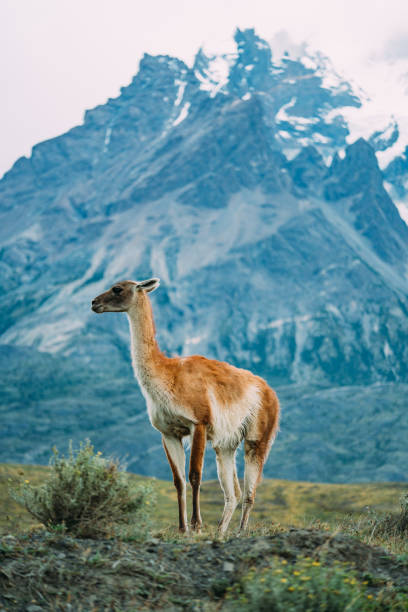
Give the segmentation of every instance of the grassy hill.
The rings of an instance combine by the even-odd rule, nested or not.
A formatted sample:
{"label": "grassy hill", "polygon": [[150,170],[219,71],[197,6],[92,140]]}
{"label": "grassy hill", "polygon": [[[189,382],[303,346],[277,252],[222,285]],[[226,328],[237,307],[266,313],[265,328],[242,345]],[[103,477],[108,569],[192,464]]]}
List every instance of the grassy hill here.
{"label": "grassy hill", "polygon": [[41,466],[2,464],[0,468],[0,609],[7,611],[77,610],[86,611],[184,610],[214,612],[219,610],[247,612],[272,609],[281,612],[298,612],[324,610],[334,612],[406,612],[408,608],[408,543],[404,534],[374,534],[371,517],[397,511],[399,498],[406,492],[406,483],[334,485],[266,479],[260,484],[249,532],[240,538],[234,537],[239,517],[238,510],[226,538],[217,538],[216,525],[223,507],[223,496],[217,481],[205,481],[202,487],[202,512],[205,524],[201,534],[180,535],[177,531],[177,504],[173,483],[131,475],[136,482],[152,482],[157,500],[152,515],[152,529],[141,540],[118,537],[87,539],[74,537],[68,533],[44,530],[9,496],[8,487],[19,478],[36,485],[45,479],[49,468]]}
{"label": "grassy hill", "polygon": [[[263,523],[270,525],[278,523],[283,526],[302,526],[311,522],[322,521],[334,525],[350,515],[357,517],[366,512],[368,507],[373,512],[381,514],[398,510],[398,500],[407,489],[407,483],[322,484],[269,479],[264,479],[258,488],[256,501],[252,516],[252,524]],[[23,477],[34,484],[39,483],[47,476],[48,468],[43,466],[0,464],[0,533],[11,533],[29,528],[34,524],[31,516],[8,495],[8,486],[18,477]],[[157,529],[171,528],[177,524],[177,501],[175,488],[172,482],[153,479],[132,475],[136,481],[148,481],[153,483],[157,496],[157,503],[154,510],[153,521]],[[202,484],[201,495],[201,504],[204,526],[216,526],[223,508],[223,496],[218,481],[206,481]],[[239,512],[237,508],[231,527],[232,529],[238,524]]]}

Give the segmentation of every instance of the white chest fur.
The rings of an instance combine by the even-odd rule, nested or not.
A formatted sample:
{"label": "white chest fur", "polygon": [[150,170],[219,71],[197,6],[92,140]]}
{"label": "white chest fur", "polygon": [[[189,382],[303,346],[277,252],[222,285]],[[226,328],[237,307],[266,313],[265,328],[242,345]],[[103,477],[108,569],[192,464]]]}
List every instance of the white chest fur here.
{"label": "white chest fur", "polygon": [[149,418],[153,426],[162,433],[166,435],[173,435],[178,438],[190,435],[193,426],[193,422],[185,416],[179,408],[169,403],[165,404],[164,403],[155,401],[148,393],[145,396]]}
{"label": "white chest fur", "polygon": [[157,430],[166,435],[173,435],[179,438],[190,435],[194,423],[183,407],[176,404],[171,394],[160,381],[153,381],[149,378],[142,376],[137,376],[141,389],[146,401],[147,409],[151,423]]}
{"label": "white chest fur", "polygon": [[[130,327],[132,364],[134,372],[146,401],[149,417],[153,426],[164,434],[168,435],[175,431],[182,425],[183,435],[188,435],[190,428],[186,428],[186,420],[180,407],[176,406],[170,390],[160,373],[160,354],[154,338],[154,324],[145,320],[146,310],[133,309],[128,314]],[[151,332],[150,336],[145,332],[150,326]]]}

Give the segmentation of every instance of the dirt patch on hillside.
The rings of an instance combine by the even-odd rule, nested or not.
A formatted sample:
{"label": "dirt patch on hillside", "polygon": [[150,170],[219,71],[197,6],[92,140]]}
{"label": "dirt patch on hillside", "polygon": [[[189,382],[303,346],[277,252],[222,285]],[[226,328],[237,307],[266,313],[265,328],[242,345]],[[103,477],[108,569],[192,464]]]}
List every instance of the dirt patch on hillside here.
{"label": "dirt patch on hillside", "polygon": [[195,541],[191,538],[171,542],[153,538],[142,543],[132,543],[115,540],[82,540],[39,532],[20,537],[6,536],[0,539],[0,610],[34,612],[43,610],[106,611],[149,609],[180,610],[200,610],[214,602],[214,609],[220,609],[227,587],[235,583],[252,567],[263,568],[276,556],[294,563],[299,556],[309,556],[329,565],[335,560],[353,564],[360,578],[369,576],[373,592],[387,584],[400,592],[408,592],[408,564],[381,549],[371,547],[349,536],[307,529],[291,529],[271,536],[234,538],[228,541]]}

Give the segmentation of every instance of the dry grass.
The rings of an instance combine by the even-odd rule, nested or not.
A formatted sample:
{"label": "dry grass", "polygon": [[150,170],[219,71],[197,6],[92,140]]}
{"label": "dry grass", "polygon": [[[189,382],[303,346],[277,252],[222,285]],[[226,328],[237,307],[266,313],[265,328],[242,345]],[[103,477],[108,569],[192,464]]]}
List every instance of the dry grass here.
{"label": "dry grass", "polygon": [[[312,526],[327,530],[340,530],[359,537],[368,543],[381,545],[398,554],[408,554],[408,546],[403,539],[373,531],[373,521],[392,513],[396,514],[400,511],[399,500],[407,490],[407,483],[326,484],[265,479],[258,488],[256,504],[251,517],[250,534],[255,535],[274,534],[289,526],[306,527]],[[34,484],[43,483],[50,469],[44,466],[1,464],[0,469],[0,533],[14,533],[32,528],[35,524],[31,516],[9,496],[8,491],[10,483],[23,478]],[[172,482],[131,475],[131,481],[152,483],[158,497],[152,518],[153,527],[156,533],[165,539],[178,538],[177,525],[177,501],[175,489]],[[216,537],[216,526],[223,508],[223,495],[217,481],[206,481],[202,484],[201,497],[202,513],[204,522],[202,538]],[[237,509],[231,525],[231,534],[238,528],[239,514]]]}

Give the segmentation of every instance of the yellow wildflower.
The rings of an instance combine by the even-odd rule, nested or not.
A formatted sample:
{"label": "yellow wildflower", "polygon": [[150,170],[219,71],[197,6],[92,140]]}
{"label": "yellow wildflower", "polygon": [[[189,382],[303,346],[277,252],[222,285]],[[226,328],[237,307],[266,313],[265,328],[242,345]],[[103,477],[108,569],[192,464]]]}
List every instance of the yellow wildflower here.
{"label": "yellow wildflower", "polygon": [[294,572],[293,570],[293,575],[297,576],[301,574],[301,572],[296,570]]}
{"label": "yellow wildflower", "polygon": [[373,599],[373,595],[367,595],[367,599]]}
{"label": "yellow wildflower", "polygon": [[295,589],[295,587],[291,586],[289,586],[288,589],[288,591],[293,592]]}
{"label": "yellow wildflower", "polygon": [[30,481],[28,480],[23,481],[27,484],[29,484]]}
{"label": "yellow wildflower", "polygon": [[281,581],[282,583],[286,583],[287,581],[287,579],[286,578],[282,578]]}
{"label": "yellow wildflower", "polygon": [[320,562],[318,561],[313,561],[312,566],[320,566]]}

